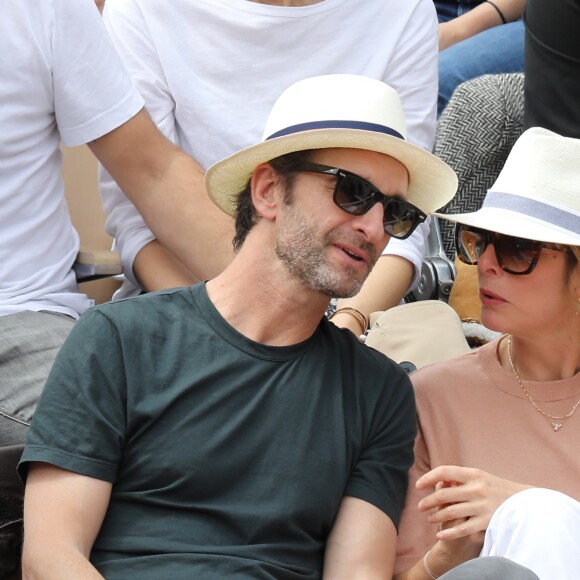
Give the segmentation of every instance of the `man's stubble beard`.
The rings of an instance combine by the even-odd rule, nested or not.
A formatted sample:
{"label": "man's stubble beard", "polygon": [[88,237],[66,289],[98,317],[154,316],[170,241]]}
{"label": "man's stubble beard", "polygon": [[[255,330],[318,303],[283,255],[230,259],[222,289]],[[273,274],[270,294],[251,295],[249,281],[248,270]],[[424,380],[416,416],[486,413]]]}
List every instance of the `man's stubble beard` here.
{"label": "man's stubble beard", "polygon": [[374,246],[367,242],[361,241],[359,237],[347,239],[345,235],[340,236],[340,241],[363,249],[370,261],[370,265],[364,274],[352,268],[345,267],[341,272],[329,262],[325,253],[327,248],[331,247],[340,234],[337,230],[331,230],[321,239],[316,227],[309,223],[305,215],[298,211],[293,202],[286,206],[288,211],[285,217],[285,227],[276,240],[275,247],[276,254],[291,275],[298,277],[306,287],[321,293],[331,298],[349,298],[358,293],[376,260],[376,254]]}

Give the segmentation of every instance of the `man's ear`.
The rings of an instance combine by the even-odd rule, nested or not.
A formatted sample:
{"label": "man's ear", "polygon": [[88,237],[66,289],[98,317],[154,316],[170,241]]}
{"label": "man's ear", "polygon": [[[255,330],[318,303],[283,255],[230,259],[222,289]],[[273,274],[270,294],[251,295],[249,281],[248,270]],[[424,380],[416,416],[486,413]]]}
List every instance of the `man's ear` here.
{"label": "man's ear", "polygon": [[281,196],[282,178],[270,164],[264,163],[258,166],[254,171],[251,178],[251,182],[252,200],[257,213],[265,219],[273,221],[276,215],[276,208],[281,200]]}

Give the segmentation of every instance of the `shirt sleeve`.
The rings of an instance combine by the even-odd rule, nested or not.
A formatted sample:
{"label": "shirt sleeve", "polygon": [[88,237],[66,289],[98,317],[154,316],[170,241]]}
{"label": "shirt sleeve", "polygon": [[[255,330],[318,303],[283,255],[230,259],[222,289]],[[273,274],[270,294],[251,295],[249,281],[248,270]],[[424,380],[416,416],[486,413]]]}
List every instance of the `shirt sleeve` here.
{"label": "shirt sleeve", "polygon": [[134,116],[143,106],[143,100],[132,84],[105,30],[96,6],[89,0],[55,0],[52,36],[52,71],[55,113],[60,134],[66,146],[75,146],[89,142],[113,130]]}
{"label": "shirt sleeve", "polygon": [[396,89],[402,101],[407,129],[407,140],[431,152],[435,141],[438,87],[438,24],[435,6],[432,0],[417,0],[405,26],[401,29],[394,52],[395,57],[389,61],[388,71],[383,80]]}
{"label": "shirt sleeve", "polygon": [[113,324],[97,310],[90,310],[77,322],[58,354],[39,401],[29,430],[27,442],[18,470],[22,478],[26,477],[27,467],[30,462],[45,462],[76,473],[111,482],[115,481],[126,434],[126,385],[120,340]]}
{"label": "shirt sleeve", "polygon": [[419,225],[409,238],[402,240],[394,238],[390,239],[383,252],[382,256],[392,255],[399,256],[407,260],[413,265],[414,269],[413,277],[407,291],[407,293],[414,289],[417,285],[419,281],[421,273],[422,263],[426,255],[428,246],[428,238],[431,219],[429,216],[427,220]]}
{"label": "shirt sleeve", "polygon": [[[120,3],[106,3],[103,18],[107,30],[123,62],[139,92],[144,98],[148,112],[161,132],[175,144],[180,145],[176,129],[174,113],[175,104],[171,95],[162,65],[155,49],[154,42],[149,33],[149,28],[132,0]],[[99,186],[105,212],[107,217],[105,226],[108,234],[115,240],[115,248],[120,254],[125,276],[135,287],[140,286],[133,272],[133,264],[136,257],[143,247],[155,239],[155,237],[134,205],[124,194],[106,170],[100,166],[99,171]]]}
{"label": "shirt sleeve", "polygon": [[[388,73],[383,80],[397,90],[403,106],[407,130],[407,140],[431,152],[435,141],[438,86],[438,25],[435,7],[432,1],[418,0],[398,40],[395,52],[396,57],[389,62]],[[414,290],[420,279],[422,263],[427,251],[430,218],[416,229],[410,237],[404,240],[391,239],[382,254],[399,256],[409,261],[414,266],[414,275],[407,292]]]}
{"label": "shirt sleeve", "polygon": [[[392,396],[384,396],[370,408],[365,409],[372,417],[366,443],[358,458],[345,489],[345,494],[367,501],[382,510],[398,528],[407,488],[407,473],[413,461],[413,443],[416,432],[415,408],[413,392],[407,375],[401,372],[397,381],[385,388],[384,393],[390,392]],[[392,382],[393,374],[387,373]]]}

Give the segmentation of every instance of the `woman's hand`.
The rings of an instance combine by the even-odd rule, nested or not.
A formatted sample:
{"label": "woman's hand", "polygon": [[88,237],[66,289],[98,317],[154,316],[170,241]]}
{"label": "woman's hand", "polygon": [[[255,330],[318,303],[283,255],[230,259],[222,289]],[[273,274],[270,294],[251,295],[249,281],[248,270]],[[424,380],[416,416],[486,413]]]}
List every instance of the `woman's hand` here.
{"label": "woman's hand", "polygon": [[424,512],[431,511],[427,518],[430,523],[439,524],[440,529],[436,536],[437,540],[444,541],[455,540],[485,531],[494,512],[506,499],[530,486],[499,478],[479,469],[451,466],[440,466],[423,475],[416,483],[418,490],[432,487],[436,490],[420,501],[419,510]]}
{"label": "woman's hand", "polygon": [[[483,546],[485,532],[481,531],[480,532],[466,536],[453,540],[438,540],[436,544],[431,551],[432,558],[439,562],[443,562],[443,571],[447,571],[469,560],[478,556]],[[440,530],[459,526],[467,521],[467,518],[444,521],[439,527]],[[436,484],[435,489],[438,490],[447,487],[455,487],[460,484],[454,481],[453,482],[441,481]],[[438,510],[445,509],[449,504],[443,504],[436,509]]]}

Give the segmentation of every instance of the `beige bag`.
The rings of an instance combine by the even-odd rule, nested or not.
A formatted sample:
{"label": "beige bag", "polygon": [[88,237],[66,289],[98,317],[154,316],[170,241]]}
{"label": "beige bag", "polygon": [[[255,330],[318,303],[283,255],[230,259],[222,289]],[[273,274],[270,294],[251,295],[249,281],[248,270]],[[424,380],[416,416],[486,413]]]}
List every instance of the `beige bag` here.
{"label": "beige bag", "polygon": [[371,328],[364,343],[380,351],[399,364],[406,363],[402,365],[408,372],[436,362],[444,361],[468,352],[471,350],[465,338],[461,322],[456,312],[445,302],[437,300],[424,300],[400,305],[383,312],[371,314]]}

